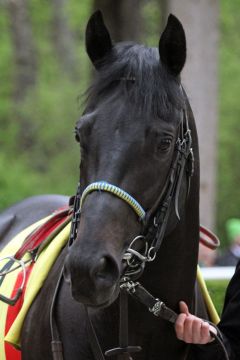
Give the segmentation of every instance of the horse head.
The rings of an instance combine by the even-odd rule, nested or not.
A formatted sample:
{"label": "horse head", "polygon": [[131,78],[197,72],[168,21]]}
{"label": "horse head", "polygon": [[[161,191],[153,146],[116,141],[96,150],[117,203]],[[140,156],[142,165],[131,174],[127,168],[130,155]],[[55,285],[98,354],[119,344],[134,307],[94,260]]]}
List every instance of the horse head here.
{"label": "horse head", "polygon": [[[65,264],[65,277],[70,283],[73,298],[89,306],[99,307],[111,304],[118,297],[120,280],[124,270],[124,255],[132,241],[146,230],[147,225],[161,202],[174,166],[180,133],[186,131],[183,121],[188,111],[186,97],[180,83],[180,73],[186,61],[186,43],[184,29],[176,17],[170,15],[165,29],[160,38],[159,48],[151,48],[128,42],[113,44],[100,12],[96,12],[89,20],[86,31],[86,46],[87,52],[96,69],[96,78],[88,92],[87,105],[83,115],[76,125],[76,140],[80,143],[81,151],[80,177],[81,191],[84,195],[81,205],[81,218],[78,226],[76,238],[70,248]],[[171,204],[171,215],[168,220],[165,232],[170,232],[175,227],[186,197],[187,189],[187,177],[184,171],[182,184],[175,183],[175,199]],[[129,195],[136,208],[123,199]],[[137,210],[144,209],[142,219]],[[100,187],[109,186],[113,192]],[[96,189],[88,187],[97,183]]]}

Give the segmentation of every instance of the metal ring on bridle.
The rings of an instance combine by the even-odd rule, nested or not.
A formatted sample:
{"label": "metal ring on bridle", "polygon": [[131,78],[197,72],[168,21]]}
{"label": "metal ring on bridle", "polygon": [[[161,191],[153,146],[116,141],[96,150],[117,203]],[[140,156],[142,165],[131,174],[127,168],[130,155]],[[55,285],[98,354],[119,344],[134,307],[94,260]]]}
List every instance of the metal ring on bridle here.
{"label": "metal ring on bridle", "polygon": [[149,262],[153,261],[155,259],[156,255],[156,251],[155,247],[150,247],[148,251],[147,260]]}
{"label": "metal ring on bridle", "polygon": [[144,249],[143,254],[142,254],[138,251],[132,248],[133,244],[140,239],[145,241],[145,237],[142,235],[138,235],[140,236],[137,236],[133,239],[123,257],[124,261],[125,259],[129,267],[134,268],[138,267],[139,265],[139,262],[135,262],[135,260],[141,261],[140,262],[140,263],[144,263],[144,262],[148,261],[147,252],[148,254],[148,244],[146,243],[144,243],[145,248]]}

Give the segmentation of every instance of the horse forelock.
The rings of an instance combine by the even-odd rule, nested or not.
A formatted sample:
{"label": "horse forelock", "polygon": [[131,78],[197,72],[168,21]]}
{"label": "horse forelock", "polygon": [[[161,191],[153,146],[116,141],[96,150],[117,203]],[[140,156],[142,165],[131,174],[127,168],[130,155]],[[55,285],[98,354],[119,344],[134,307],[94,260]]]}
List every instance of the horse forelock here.
{"label": "horse forelock", "polygon": [[185,100],[180,88],[180,79],[173,76],[161,63],[158,49],[132,43],[119,43],[113,49],[102,61],[94,82],[87,92],[87,100],[90,107],[98,103],[107,98],[122,97],[124,101],[129,101],[136,111],[148,114],[152,117],[164,119],[175,109],[179,110],[184,108]]}

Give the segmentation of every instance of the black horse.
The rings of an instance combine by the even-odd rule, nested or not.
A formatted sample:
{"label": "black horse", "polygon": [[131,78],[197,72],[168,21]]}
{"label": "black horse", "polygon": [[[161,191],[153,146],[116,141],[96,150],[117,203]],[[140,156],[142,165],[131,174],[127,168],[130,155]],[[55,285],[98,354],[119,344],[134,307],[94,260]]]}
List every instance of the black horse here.
{"label": "black horse", "polygon": [[[51,335],[49,321],[51,304],[59,275],[64,264],[64,276],[66,281],[61,282],[55,304],[55,320],[63,346],[64,360],[95,360],[90,339],[93,335],[89,328],[85,307],[86,305],[102,351],[118,347],[119,299],[119,286],[125,273],[125,257],[131,243],[139,234],[144,235],[153,250],[152,255],[160,247],[155,259],[147,264],[139,280],[150,293],[163,301],[177,313],[179,300],[185,300],[193,311],[193,297],[196,274],[199,234],[199,163],[197,134],[192,111],[180,81],[180,73],[186,61],[186,41],[183,27],[176,17],[170,15],[165,30],[161,36],[158,49],[130,43],[113,44],[100,12],[96,12],[89,20],[86,32],[86,44],[87,52],[97,71],[96,78],[88,93],[86,110],[76,125],[76,138],[81,144],[81,193],[92,183],[103,181],[117,186],[130,194],[147,211],[142,222],[126,201],[105,191],[91,191],[81,205],[81,217],[77,230],[77,235],[70,247],[63,250],[52,269],[42,289],[33,303],[25,321],[22,336],[22,348],[23,360],[52,360],[51,345]],[[134,359],[169,360],[191,358],[189,346],[176,339],[173,324],[156,318],[141,304],[129,298],[129,345],[141,345],[143,351],[133,354]],[[152,237],[155,233],[160,241],[151,246]],[[192,147],[185,151],[192,138]],[[161,223],[160,231],[155,219]],[[126,353],[124,359],[131,359]],[[135,253],[141,252],[137,246]]]}
{"label": "black horse", "polygon": [[67,205],[69,200],[68,196],[60,195],[39,195],[37,196],[33,196],[17,203],[11,206],[7,209],[0,213],[0,249],[4,247],[13,237],[27,227],[41,219],[51,214],[57,209]]}

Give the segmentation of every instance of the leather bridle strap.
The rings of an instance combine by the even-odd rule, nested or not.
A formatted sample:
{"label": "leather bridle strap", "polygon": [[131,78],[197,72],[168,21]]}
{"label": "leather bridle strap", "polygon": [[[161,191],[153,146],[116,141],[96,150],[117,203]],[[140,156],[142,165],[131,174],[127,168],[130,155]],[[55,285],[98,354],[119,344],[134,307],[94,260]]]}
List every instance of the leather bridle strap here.
{"label": "leather bridle strap", "polygon": [[123,292],[121,289],[120,294],[120,312],[119,333],[119,347],[111,349],[105,352],[106,357],[112,356],[116,356],[117,354],[118,360],[132,360],[131,353],[141,352],[141,347],[139,346],[129,346],[128,343],[128,294],[127,292],[123,290]]}
{"label": "leather bridle strap", "polygon": [[64,360],[63,353],[63,348],[62,343],[60,339],[60,335],[58,329],[55,318],[55,312],[57,297],[60,290],[61,285],[63,278],[63,270],[64,268],[62,267],[56,286],[53,297],[50,310],[50,320],[51,340],[51,347],[53,358],[53,360]]}
{"label": "leather bridle strap", "polygon": [[[118,360],[132,360],[131,355],[129,354],[141,351],[141,346],[129,346],[128,343],[128,293],[125,291],[120,291],[120,312],[119,335],[119,347],[111,349],[105,352],[106,357],[117,356]],[[86,315],[88,327],[89,337],[90,344],[92,352],[96,360],[105,360],[105,358],[100,345],[93,325],[87,307],[84,307]]]}
{"label": "leather bridle strap", "polygon": [[122,290],[124,290],[129,294],[136,300],[146,306],[150,312],[154,314],[154,315],[170,322],[174,324],[175,323],[178,316],[174,311],[166,306],[164,302],[163,302],[157,298],[153,297],[142,285],[138,282],[129,281],[124,283],[120,286]]}

